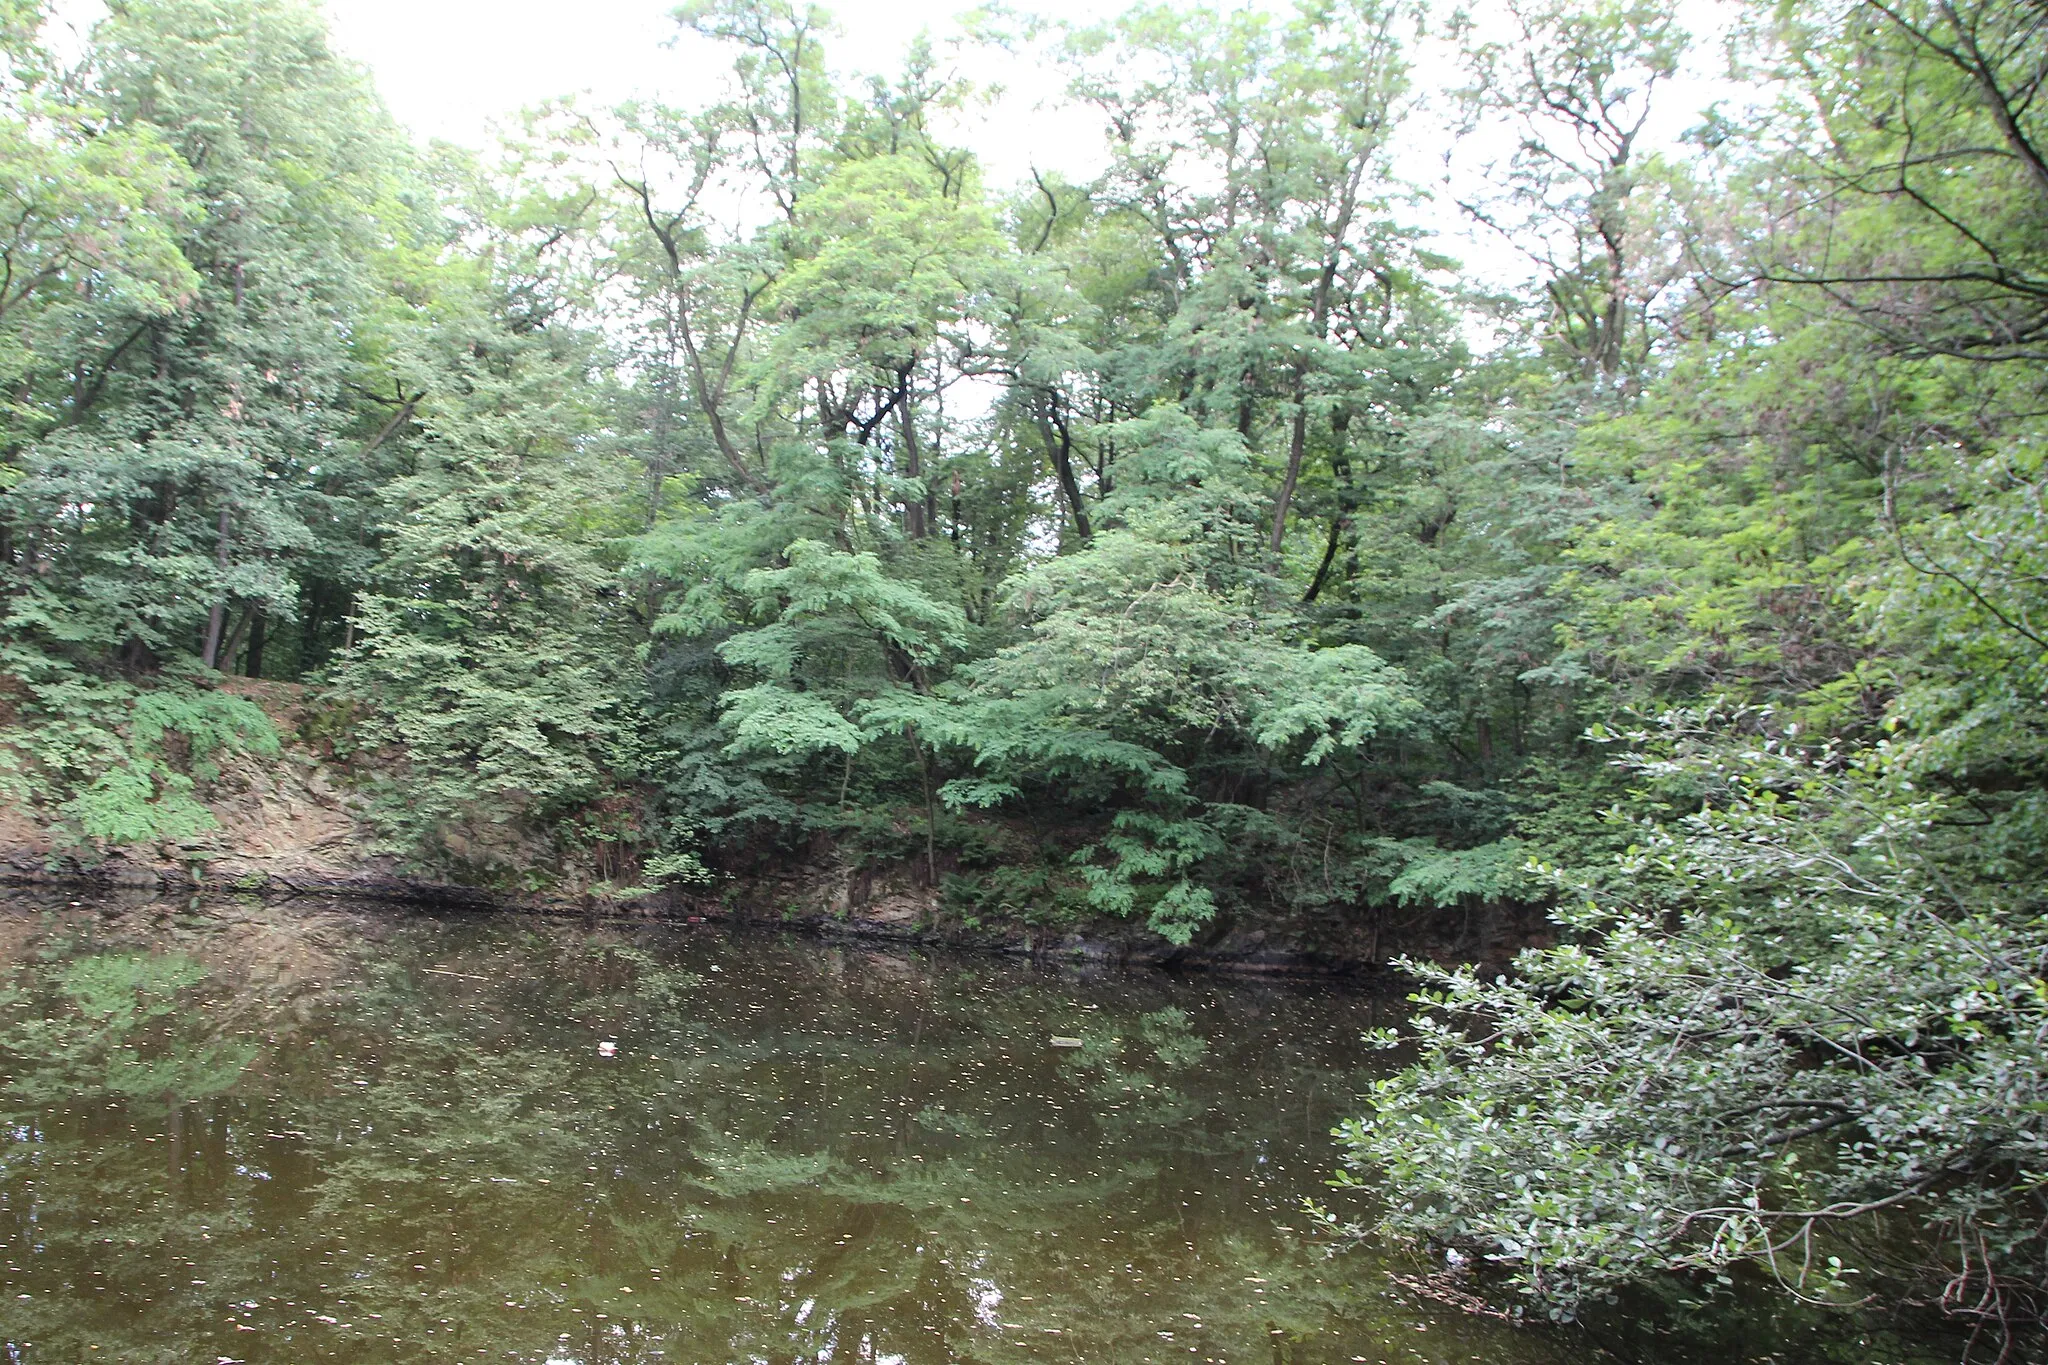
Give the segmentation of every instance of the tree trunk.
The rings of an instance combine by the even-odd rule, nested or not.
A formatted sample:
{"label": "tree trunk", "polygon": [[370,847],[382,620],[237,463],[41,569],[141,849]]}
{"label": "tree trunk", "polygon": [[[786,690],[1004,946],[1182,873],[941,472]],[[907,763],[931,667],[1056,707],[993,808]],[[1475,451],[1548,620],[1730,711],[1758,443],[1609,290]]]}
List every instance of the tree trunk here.
{"label": "tree trunk", "polygon": [[[1360,187],[1370,158],[1370,148],[1361,148],[1353,158],[1335,221],[1327,226],[1325,257],[1319,272],[1311,306],[1310,329],[1318,343],[1326,337],[1335,285],[1351,223],[1356,211]],[[1276,562],[1283,546],[1286,520],[1305,456],[1307,415],[1306,408],[1306,362],[1298,360],[1294,367],[1294,415],[1291,427],[1288,464],[1276,502],[1269,551]]]}
{"label": "tree trunk", "polygon": [[[923,475],[921,452],[917,438],[912,400],[909,391],[908,367],[899,377],[897,410],[904,457],[902,471],[905,478],[921,479]],[[925,494],[915,497],[906,497],[903,504],[906,534],[912,539],[924,539],[927,533]]]}
{"label": "tree trunk", "polygon": [[1325,550],[1310,584],[1302,598],[1303,605],[1312,603],[1317,599],[1325,585],[1340,545],[1343,531],[1349,519],[1341,513],[1331,519]]}
{"label": "tree trunk", "polygon": [[937,888],[935,846],[936,803],[930,760],[913,727],[909,732],[910,738],[918,759],[925,806],[926,826],[927,886]]}
{"label": "tree trunk", "polygon": [[244,638],[259,608],[253,603],[244,606],[222,644],[219,653],[219,667],[224,673],[233,671]]}
{"label": "tree trunk", "polygon": [[1340,409],[1331,417],[1335,447],[1332,453],[1332,468],[1337,477],[1339,509],[1332,521],[1324,555],[1316,573],[1302,599],[1304,604],[1314,602],[1326,585],[1344,534],[1354,523],[1359,500],[1348,452],[1349,413]]}
{"label": "tree trunk", "polygon": [[322,599],[318,592],[306,591],[302,598],[303,605],[297,631],[298,644],[293,669],[294,677],[302,676],[313,667],[320,634],[325,625],[321,611]]}
{"label": "tree trunk", "polygon": [[[206,668],[216,668],[227,609],[225,594],[211,609],[202,655],[202,662]],[[229,548],[230,512],[225,505],[219,513],[216,562],[223,575],[229,564],[230,554]]]}
{"label": "tree trunk", "polygon": [[1085,542],[1091,537],[1092,532],[1073,467],[1071,431],[1064,422],[1055,420],[1050,396],[1044,396],[1034,406],[1034,417],[1046,452],[1053,465],[1057,480],[1080,539]]}
{"label": "tree trunk", "polygon": [[249,633],[247,654],[243,667],[244,676],[260,679],[263,675],[263,658],[267,637],[267,612],[260,606],[253,608],[253,618]]}
{"label": "tree trunk", "polygon": [[1276,497],[1269,547],[1271,555],[1277,560],[1282,549],[1288,512],[1296,489],[1305,454],[1306,434],[1305,369],[1297,364],[1294,379],[1294,413],[1291,427],[1288,460],[1280,489]]}

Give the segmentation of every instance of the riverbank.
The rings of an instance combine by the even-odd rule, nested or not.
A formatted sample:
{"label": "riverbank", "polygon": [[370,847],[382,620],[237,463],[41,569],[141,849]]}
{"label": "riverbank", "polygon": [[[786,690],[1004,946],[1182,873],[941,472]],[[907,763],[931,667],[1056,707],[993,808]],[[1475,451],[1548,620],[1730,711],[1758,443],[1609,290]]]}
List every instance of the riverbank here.
{"label": "riverbank", "polygon": [[[335,753],[329,718],[315,693],[297,685],[230,678],[221,687],[263,707],[283,741],[281,753],[232,757],[195,789],[213,824],[174,841],[94,847],[65,844],[47,814],[0,800],[0,880],[11,884],[252,895],[275,901],[318,894],[403,905],[637,920],[725,922],[779,926],[831,938],[936,945],[1014,955],[1259,974],[1348,975],[1377,972],[1402,954],[1504,967],[1518,950],[1547,940],[1549,925],[1540,906],[1478,903],[1460,912],[1335,907],[1312,916],[1261,907],[1226,908],[1187,946],[1172,945],[1133,921],[1050,909],[1026,897],[992,910],[947,893],[953,870],[941,864],[937,886],[920,856],[882,857],[820,837],[799,851],[733,853],[705,884],[684,888],[631,886],[635,878],[512,820],[450,837],[461,858],[442,871],[423,870],[392,848],[371,817],[369,787],[404,782],[403,756]],[[989,821],[990,845],[1029,844],[1031,839]]]}
{"label": "riverbank", "polygon": [[[934,897],[891,896],[856,906],[835,906],[835,871],[815,868],[754,883],[730,883],[719,896],[661,892],[633,899],[509,892],[395,873],[380,859],[356,870],[317,865],[257,866],[249,855],[183,866],[119,852],[91,866],[17,843],[0,847],[0,884],[100,891],[125,890],[175,895],[242,895],[280,903],[306,897],[335,897],[407,907],[641,922],[710,923],[784,928],[828,939],[931,946],[1033,958],[1075,960],[1176,970],[1291,976],[1357,976],[1393,972],[1389,958],[1348,953],[1249,924],[1184,947],[1172,945],[1113,920],[1079,928],[1052,929],[1011,922],[967,924],[945,915]],[[1491,906],[1476,913],[1473,927],[1495,945],[1526,941],[1539,931],[1528,911]],[[1431,956],[1454,957],[1457,945],[1437,944]]]}

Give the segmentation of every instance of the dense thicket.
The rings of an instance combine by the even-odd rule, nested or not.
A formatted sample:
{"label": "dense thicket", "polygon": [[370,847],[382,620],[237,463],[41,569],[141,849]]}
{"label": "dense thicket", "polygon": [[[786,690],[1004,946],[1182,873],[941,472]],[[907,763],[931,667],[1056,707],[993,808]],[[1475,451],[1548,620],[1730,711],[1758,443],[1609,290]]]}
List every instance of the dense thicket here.
{"label": "dense thicket", "polygon": [[[1345,1138],[1387,1230],[1457,1246],[1553,1315],[1654,1270],[1762,1265],[1806,1294],[1914,1296],[1981,1319],[2001,1344],[2048,1312],[2043,1085],[2048,642],[2048,159],[2048,9],[1982,0],[1878,0],[1731,10],[1729,99],[1662,150],[1643,133],[1695,44],[1672,7],[1621,0],[1509,0],[1447,28],[1462,61],[1455,90],[1419,89],[1408,51],[1430,18],[1399,0],[1305,0],[1289,12],[1140,9],[1098,26],[989,35],[1061,62],[1107,134],[1100,178],[996,187],[938,130],[972,94],[922,42],[896,77],[836,83],[823,11],[764,0],[692,0],[677,20],[735,54],[727,92],[706,105],[538,113],[496,163],[408,146],[310,11],[289,0],[122,0],[74,65],[50,55],[35,4],[0,5],[0,531],[8,789],[80,853],[197,832],[210,762],[279,740],[221,673],[309,683],[401,853],[498,882],[594,867],[620,887],[737,874],[827,841],[843,860],[906,863],[960,916],[1133,917],[1177,943],[1245,921],[1368,930],[1393,908],[1453,914],[1487,900],[1555,901],[1564,946],[1527,955],[1513,981],[1441,972],[1421,1054]],[[1456,206],[1396,180],[1390,150],[1425,97],[1505,147],[1482,194]],[[1507,294],[1471,289],[1424,226],[1455,209],[1528,257],[1532,284]]]}

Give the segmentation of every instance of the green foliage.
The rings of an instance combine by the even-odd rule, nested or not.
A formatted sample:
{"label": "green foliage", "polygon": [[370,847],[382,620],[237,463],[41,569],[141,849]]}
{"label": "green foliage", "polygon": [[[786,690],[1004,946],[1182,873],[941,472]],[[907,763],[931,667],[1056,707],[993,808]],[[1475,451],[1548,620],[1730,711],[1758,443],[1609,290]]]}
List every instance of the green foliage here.
{"label": "green foliage", "polygon": [[[1560,946],[1523,954],[1510,978],[1418,964],[1417,1061],[1375,1090],[1372,1113],[1342,1129],[1351,1172],[1385,1197],[1382,1228],[1476,1253],[1487,1285],[1513,1291],[1524,1312],[1562,1317],[1667,1271],[1710,1285],[1753,1266],[1812,1300],[1939,1302],[2012,1350],[2041,1328],[2040,1103],[2043,938],[2038,728],[2039,690],[2039,376],[2008,365],[2042,315],[2011,292],[2012,270],[2045,242],[2040,185],[2009,182],[2040,129],[2020,90],[2040,65],[1994,6],[1863,6],[1829,13],[1757,12],[1744,50],[1777,80],[1782,120],[1713,132],[1720,198],[1694,198],[1688,248],[1721,252],[1757,283],[1720,299],[1703,280],[1688,308],[1717,309],[1723,326],[1674,332],[1664,364],[1628,371],[1640,398],[1577,418],[1566,469],[1609,489],[1558,553],[1547,593],[1563,652],[1528,678],[1604,686],[1608,720],[1689,699],[1734,698],[1768,706],[1638,729],[1627,770],[1594,780],[1584,755],[1558,754],[1524,778],[1518,836],[1528,851],[1558,862]],[[1810,197],[1786,213],[1771,187],[1797,181]],[[1611,496],[1618,482],[1650,491],[1634,508]],[[1560,90],[1595,68],[1560,62]],[[1572,13],[1528,10],[1540,27]],[[1587,24],[1626,18],[1594,7]],[[1439,890],[1427,873],[1402,889]]]}
{"label": "green foliage", "polygon": [[658,884],[671,885],[675,884],[698,885],[708,881],[711,875],[694,854],[685,852],[654,855],[645,860],[642,871],[646,878]]}
{"label": "green foliage", "polygon": [[945,885],[946,905],[971,923],[995,921],[1065,929],[1085,921],[1092,912],[1087,888],[1070,870],[1039,862],[1008,862],[979,872],[958,874],[948,878]]}
{"label": "green foliage", "polygon": [[337,693],[366,709],[355,729],[359,743],[403,755],[410,775],[390,811],[416,847],[429,854],[450,830],[522,817],[545,823],[597,798],[629,764],[616,659],[590,653],[593,642],[618,634],[599,600],[608,578],[585,529],[574,525],[565,468],[577,432],[530,425],[503,447],[503,423],[560,420],[559,412],[506,393],[491,381],[541,388],[562,378],[551,355],[525,365],[512,344],[503,375],[478,376],[423,417],[438,439],[415,473],[391,486],[386,551],[356,609],[360,641],[334,674]]}
{"label": "green foliage", "polygon": [[[770,623],[729,637],[717,649],[727,663],[771,680],[727,693],[721,699],[736,753],[763,750],[786,756],[832,750],[852,756],[876,735],[847,717],[863,693],[888,692],[918,679],[948,651],[961,648],[965,619],[959,610],[885,574],[874,554],[849,555],[813,541],[798,541],[786,548],[787,568],[753,570],[739,584],[753,600],[753,615]],[[808,692],[791,690],[801,668],[807,682],[819,672],[845,679],[839,686]]]}
{"label": "green foliage", "polygon": [[1522,841],[1506,838],[1467,849],[1444,850],[1427,845],[1408,861],[1388,885],[1388,892],[1398,903],[1446,907],[1475,902],[1501,903],[1525,898],[1531,889],[1524,874],[1529,855]]}
{"label": "green foliage", "polygon": [[1920,780],[1965,791],[1983,826],[1978,833],[1987,875],[2026,879],[2048,840],[2048,748],[2039,724],[2040,699],[2048,686],[2048,631],[2041,627],[2048,573],[2048,516],[2043,515],[2048,486],[2041,435],[2028,425],[1976,462],[1963,460],[1927,472],[1927,496],[1940,510],[1911,520],[1893,519],[1895,560],[1864,595],[1863,607],[1876,631],[1908,655],[1892,717]]}
{"label": "green foliage", "polygon": [[1309,651],[1288,651],[1258,682],[1266,693],[1252,734],[1263,747],[1282,752],[1301,739],[1313,737],[1300,761],[1305,766],[1316,766],[1337,752],[1356,752],[1383,733],[1395,734],[1416,724],[1422,707],[1400,678],[1369,650],[1357,645],[1343,645]]}
{"label": "green foliage", "polygon": [[148,690],[40,661],[23,668],[13,702],[13,720],[0,728],[0,754],[5,760],[0,793],[23,804],[50,824],[59,849],[91,857],[117,845],[177,843],[216,827],[217,822],[198,797],[205,784],[217,777],[222,760],[239,755],[275,757],[282,743],[266,714],[250,701],[220,692],[190,677],[167,677]]}
{"label": "green foliage", "polygon": [[[1642,829],[1627,869],[1631,887],[1569,901],[1557,915],[1582,941],[1523,955],[1512,979],[1409,963],[1427,983],[1415,1027],[1421,1057],[1374,1091],[1374,1114],[1341,1130],[1354,1178],[1391,1192],[1383,1227],[1469,1248],[1505,1273],[1531,1312],[1568,1316],[1627,1281],[1671,1269],[1719,1273],[1756,1261],[1805,1294],[1845,1299],[1889,1278],[1930,1294],[1950,1275],[1954,1228],[2008,1269],[2040,1264],[2038,1171],[2047,1138],[2035,1041],[2048,1016],[2039,974],[2048,936],[2037,902],[1975,877],[1975,858],[1943,828],[1947,802],[1915,791],[1902,751],[1884,748],[1857,759],[1773,741],[1737,745],[1681,733],[1682,751],[1654,762],[1682,764],[1715,795],[1697,816]],[[1904,1221],[1891,1236],[1865,1226],[1878,1211]],[[1900,1235],[1914,1236],[1925,1265],[1901,1258]]]}
{"label": "green foliage", "polygon": [[[1086,883],[1089,902],[1098,909],[1127,918],[1142,907],[1147,925],[1170,943],[1184,946],[1215,911],[1212,893],[1185,875],[1224,845],[1213,827],[1199,820],[1165,818],[1142,811],[1119,811],[1099,844],[1088,846],[1074,856]],[[1109,859],[1106,864],[1096,862],[1098,855]]]}
{"label": "green foliage", "polygon": [[[214,685],[228,672],[299,683],[396,854],[442,873],[528,887],[579,881],[615,898],[798,862],[907,874],[960,915],[1064,927],[1125,918],[1176,944],[1254,924],[1351,953],[1450,945],[1482,911],[1562,901],[1556,941],[1504,982],[1438,972],[1432,1006],[1508,1032],[1483,1045],[1425,1014],[1422,1058],[1346,1138],[1387,1194],[1393,1231],[1469,1244],[1548,1313],[1667,1270],[1784,1269],[1791,1227],[1865,1280],[1963,1305],[2005,1334],[2040,1325],[2026,1065],[2040,1069],[2028,963],[2048,842],[2047,575],[2048,166],[2039,8],[1977,1],[1741,6],[1726,29],[1739,93],[1654,146],[1701,55],[1669,3],[1499,0],[1444,18],[1462,88],[1419,91],[1409,4],[1311,0],[1275,12],[1163,7],[999,37],[1055,70],[1105,130],[1100,177],[998,186],[943,132],[976,97],[921,40],[896,74],[839,84],[821,10],[730,0],[685,5],[680,27],[733,55],[730,81],[687,108],[541,109],[489,159],[409,147],[298,0],[137,0],[110,10],[71,59],[32,5],[4,9],[0,145],[0,783],[69,849],[193,840],[221,765],[276,751],[261,715]],[[1490,294],[1430,243],[1442,212],[1392,172],[1430,94],[1470,126],[1448,153],[1482,182],[1457,206],[1531,267]],[[1688,709],[1720,718],[1688,759],[1615,764],[1610,739]],[[1878,1228],[1923,1253],[1919,1271],[1863,1254]],[[770,1183],[800,1175],[742,1144],[730,1159]],[[1728,1067],[1703,1039],[1738,1039],[1754,1066]],[[1961,1264],[1921,1245],[1945,1226]]]}

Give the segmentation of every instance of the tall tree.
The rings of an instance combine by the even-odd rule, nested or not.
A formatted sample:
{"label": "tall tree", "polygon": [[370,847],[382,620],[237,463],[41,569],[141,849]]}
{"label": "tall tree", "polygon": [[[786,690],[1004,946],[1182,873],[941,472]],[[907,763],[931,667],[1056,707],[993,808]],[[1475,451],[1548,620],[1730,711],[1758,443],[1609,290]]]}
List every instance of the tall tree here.
{"label": "tall tree", "polygon": [[1623,385],[1643,367],[1652,339],[1649,312],[1664,281],[1647,230],[1652,219],[1644,206],[1645,136],[1659,87],[1676,75],[1689,38],[1669,7],[1633,0],[1500,0],[1501,28],[1462,19],[1469,84],[1460,94],[1473,120],[1506,120],[1514,130],[1515,150],[1491,170],[1496,190],[1488,199],[1465,204],[1466,212],[1506,235],[1540,269],[1555,340],[1575,359],[1584,380]]}

